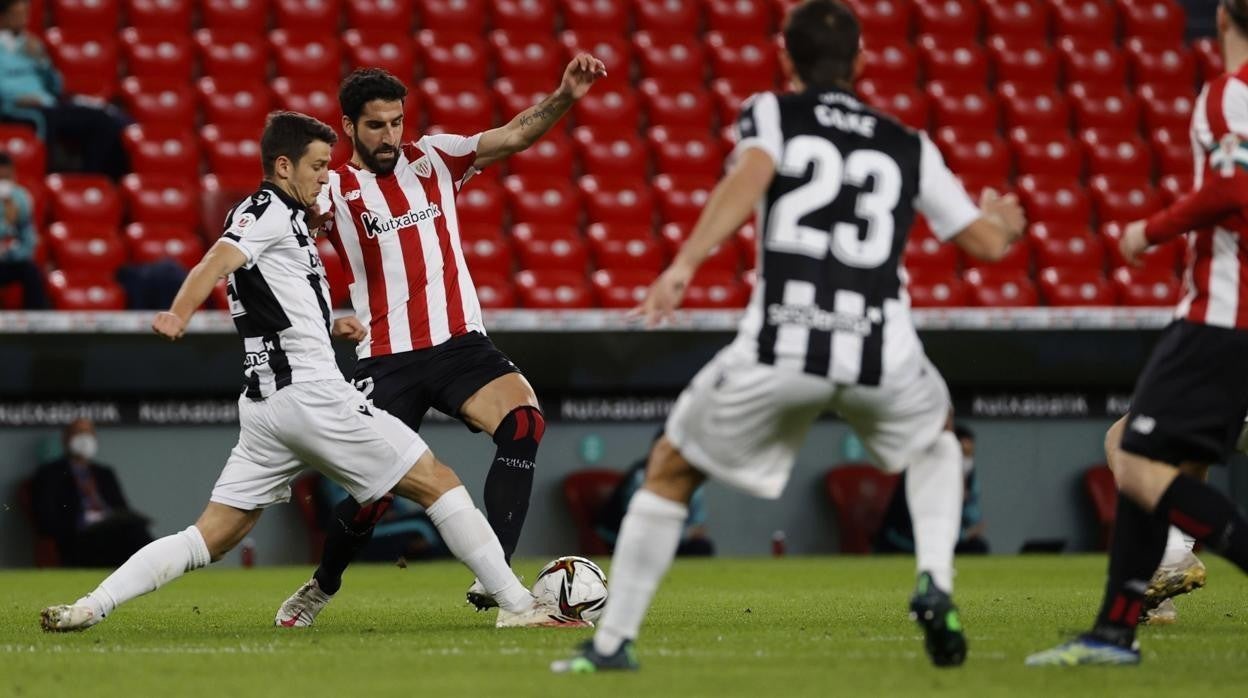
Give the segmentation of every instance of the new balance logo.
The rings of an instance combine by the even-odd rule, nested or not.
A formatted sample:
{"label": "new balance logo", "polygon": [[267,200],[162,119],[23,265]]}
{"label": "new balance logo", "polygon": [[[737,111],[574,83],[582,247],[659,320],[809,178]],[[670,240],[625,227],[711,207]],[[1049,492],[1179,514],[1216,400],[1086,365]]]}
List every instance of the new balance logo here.
{"label": "new balance logo", "polygon": [[1154,430],[1156,426],[1156,422],[1154,418],[1143,415],[1138,415],[1130,422],[1130,429],[1133,431],[1143,435],[1150,435]]}
{"label": "new balance logo", "polygon": [[380,235],[414,225],[420,222],[437,218],[443,215],[438,204],[432,204],[423,210],[410,210],[398,217],[390,218],[384,218],[370,211],[365,211],[361,216],[361,220],[368,238],[376,238]]}

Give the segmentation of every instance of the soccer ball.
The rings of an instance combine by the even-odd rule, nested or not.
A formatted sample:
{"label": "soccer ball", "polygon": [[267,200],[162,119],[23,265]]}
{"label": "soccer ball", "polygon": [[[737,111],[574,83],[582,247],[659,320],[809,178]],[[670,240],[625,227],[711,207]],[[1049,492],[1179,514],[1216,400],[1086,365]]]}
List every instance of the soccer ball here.
{"label": "soccer ball", "polygon": [[608,596],[605,573],[589,559],[577,556],[564,556],[549,562],[538,574],[531,592],[539,601],[557,606],[563,616],[595,622],[601,615]]}

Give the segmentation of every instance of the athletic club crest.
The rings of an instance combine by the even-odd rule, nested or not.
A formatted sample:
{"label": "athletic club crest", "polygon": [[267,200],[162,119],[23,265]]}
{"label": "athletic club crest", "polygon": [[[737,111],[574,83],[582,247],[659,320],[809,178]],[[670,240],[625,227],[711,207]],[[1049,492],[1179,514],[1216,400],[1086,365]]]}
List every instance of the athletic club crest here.
{"label": "athletic club crest", "polygon": [[412,163],[412,167],[419,177],[428,178],[432,173],[432,166],[427,156],[423,156]]}

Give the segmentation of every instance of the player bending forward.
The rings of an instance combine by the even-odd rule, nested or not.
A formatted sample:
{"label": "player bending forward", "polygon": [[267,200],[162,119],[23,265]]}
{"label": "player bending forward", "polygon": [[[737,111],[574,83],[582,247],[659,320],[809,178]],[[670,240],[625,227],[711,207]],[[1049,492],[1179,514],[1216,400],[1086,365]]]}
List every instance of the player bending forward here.
{"label": "player bending forward", "polygon": [[780,496],[809,427],[824,410],[835,409],[846,419],[878,462],[891,470],[908,469],[907,496],[916,535],[918,582],[909,607],[926,634],[926,649],[937,666],[962,664],[967,646],[952,597],[954,549],[959,535],[962,493],[961,448],[951,429],[951,402],[944,380],[925,355],[910,318],[900,259],[915,213],[925,214],[935,235],[983,259],[998,259],[1024,228],[1023,212],[1014,199],[987,193],[977,209],[927,137],[860,103],[849,87],[862,67],[857,20],[845,6],[832,0],[808,0],[791,10],[785,25],[785,66],[795,87],[792,95],[758,94],[747,103],[738,122],[740,137],[731,171],[715,189],[688,242],[650,290],[641,308],[648,321],[662,320],[678,306],[694,272],[711,249],[737,231],[755,204],[762,248],[759,281],[733,343],[701,370],[678,400],[650,457],[644,487],[633,497],[620,531],[610,571],[610,595],[596,635],[573,658],[551,665],[557,673],[637,668],[632,646],[655,591],[674,558],[691,493],[709,476],[762,498]]}
{"label": "player bending forward", "polygon": [[554,609],[540,606],[507,566],[498,540],[453,471],[437,459],[415,432],[387,413],[373,406],[341,376],[330,342],[331,319],[323,267],[307,225],[307,212],[326,180],[334,133],[329,126],[303,114],[279,112],[270,115],[260,142],[265,183],[229,213],[224,234],[186,278],[169,312],[157,314],[152,329],[172,341],[181,337],[194,311],[207,299],[218,278],[228,276],[232,315],[246,352],[245,389],[239,401],[240,435],[212,492],[209,504],[194,525],[144,546],[93,591],[72,604],[44,608],[41,625],[47,631],[83,630],[111,615],[117,606],[223,557],[252,529],[265,506],[290,500],[290,482],[308,465],[341,484],[356,501],[368,506],[392,490],[423,505],[451,551],[474,572],[500,605],[499,627],[568,624]]}

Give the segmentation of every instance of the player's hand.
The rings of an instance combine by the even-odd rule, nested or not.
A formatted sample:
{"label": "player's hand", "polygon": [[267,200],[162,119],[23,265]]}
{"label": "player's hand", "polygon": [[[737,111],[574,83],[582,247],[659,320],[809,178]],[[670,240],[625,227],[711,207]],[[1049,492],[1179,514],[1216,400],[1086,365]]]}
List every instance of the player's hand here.
{"label": "player's hand", "polygon": [[995,220],[1006,232],[1011,242],[1022,236],[1027,224],[1025,213],[1016,195],[1011,193],[1003,196],[992,188],[985,188],[981,194],[980,203],[980,208],[984,215]]}
{"label": "player's hand", "polygon": [[315,237],[321,235],[327,222],[331,221],[332,215],[331,211],[320,212],[319,205],[315,204],[308,208],[307,219],[307,226],[311,235]]}
{"label": "player's hand", "polygon": [[367,334],[367,330],[363,324],[354,316],[346,316],[338,319],[334,321],[332,331],[333,336],[339,338],[347,339],[358,343],[366,338]]}
{"label": "player's hand", "polygon": [[1145,234],[1146,220],[1137,220],[1127,225],[1119,242],[1119,249],[1123,258],[1129,265],[1137,267],[1141,266],[1142,262],[1139,257],[1150,246]]}
{"label": "player's hand", "polygon": [[585,95],[596,80],[607,75],[605,64],[598,59],[587,53],[579,53],[572,60],[565,69],[559,90],[567,92],[574,99],[579,99]]}
{"label": "player's hand", "polygon": [[167,311],[158,313],[154,319],[152,325],[152,329],[159,335],[171,341],[175,341],[181,338],[185,334],[186,322],[176,314]]}
{"label": "player's hand", "polygon": [[675,263],[664,271],[648,290],[645,299],[629,314],[642,317],[647,328],[653,328],[669,318],[680,305],[693,275],[693,270],[678,263]]}

